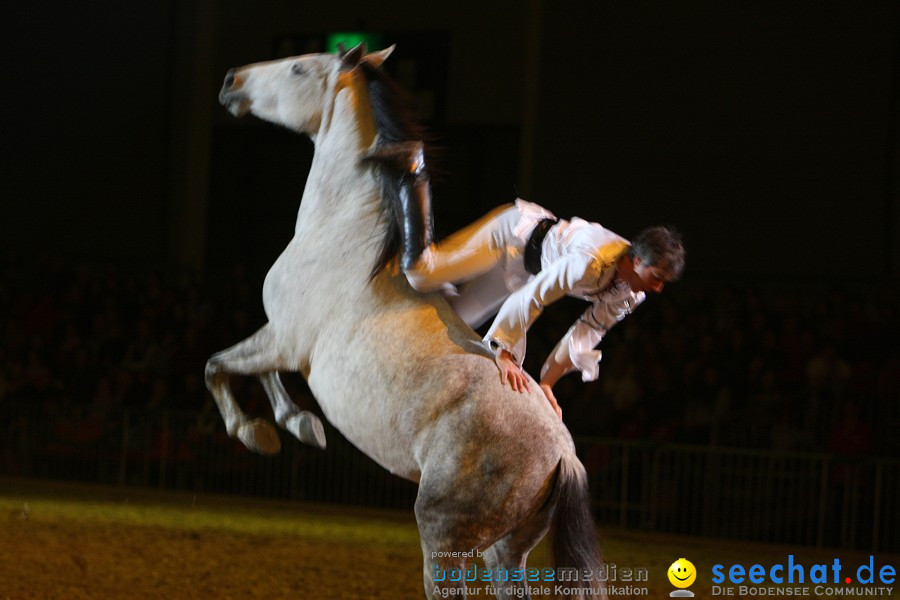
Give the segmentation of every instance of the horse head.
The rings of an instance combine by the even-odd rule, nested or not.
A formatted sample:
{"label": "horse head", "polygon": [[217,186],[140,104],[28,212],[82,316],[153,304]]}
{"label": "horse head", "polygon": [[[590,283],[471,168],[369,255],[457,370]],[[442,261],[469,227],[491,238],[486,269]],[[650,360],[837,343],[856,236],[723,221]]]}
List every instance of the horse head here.
{"label": "horse head", "polygon": [[352,72],[363,63],[378,68],[393,50],[393,46],[380,51],[367,54],[365,44],[361,43],[350,50],[343,50],[336,54],[311,54],[252,64],[228,70],[218,100],[234,115],[239,117],[251,113],[259,118],[314,137],[319,131],[328,107],[326,90],[335,88],[342,74]]}

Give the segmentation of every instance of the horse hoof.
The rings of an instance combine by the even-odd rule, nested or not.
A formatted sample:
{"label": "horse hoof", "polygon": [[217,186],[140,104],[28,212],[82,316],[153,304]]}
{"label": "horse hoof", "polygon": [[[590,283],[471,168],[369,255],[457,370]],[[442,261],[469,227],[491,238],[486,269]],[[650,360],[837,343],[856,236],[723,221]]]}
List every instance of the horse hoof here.
{"label": "horse hoof", "polygon": [[326,439],[323,425],[320,419],[315,415],[307,411],[303,411],[290,417],[286,423],[286,429],[289,431],[302,442],[320,449],[326,449]]}
{"label": "horse hoof", "polygon": [[241,425],[238,430],[238,439],[250,450],[265,455],[274,455],[279,453],[281,448],[281,442],[274,427],[262,419],[256,419]]}

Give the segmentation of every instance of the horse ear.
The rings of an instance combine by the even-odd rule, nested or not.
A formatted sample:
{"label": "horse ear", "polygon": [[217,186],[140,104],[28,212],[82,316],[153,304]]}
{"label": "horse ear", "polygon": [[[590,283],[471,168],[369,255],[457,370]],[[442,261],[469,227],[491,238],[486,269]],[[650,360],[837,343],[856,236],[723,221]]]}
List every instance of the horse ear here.
{"label": "horse ear", "polygon": [[343,44],[339,45],[339,56],[341,60],[341,70],[351,70],[357,67],[364,56],[366,52],[366,46],[365,42],[362,42],[350,50],[346,50]]}
{"label": "horse ear", "polygon": [[362,60],[374,68],[379,68],[395,49],[395,45],[392,45],[380,51],[371,53],[364,56]]}

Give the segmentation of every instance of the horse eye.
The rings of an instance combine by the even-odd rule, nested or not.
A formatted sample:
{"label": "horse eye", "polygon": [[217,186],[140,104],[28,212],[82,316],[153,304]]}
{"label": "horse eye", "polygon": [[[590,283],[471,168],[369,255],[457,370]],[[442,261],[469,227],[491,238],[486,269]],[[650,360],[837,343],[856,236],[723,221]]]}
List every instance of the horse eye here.
{"label": "horse eye", "polygon": [[303,72],[303,67],[299,64],[301,63],[293,63],[291,69],[292,74],[297,75],[301,75]]}

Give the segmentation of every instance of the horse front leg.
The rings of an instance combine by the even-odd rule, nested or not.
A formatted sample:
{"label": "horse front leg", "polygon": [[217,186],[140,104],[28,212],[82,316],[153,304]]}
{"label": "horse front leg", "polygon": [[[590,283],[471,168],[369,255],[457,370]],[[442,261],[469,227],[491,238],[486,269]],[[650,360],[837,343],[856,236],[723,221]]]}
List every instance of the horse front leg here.
{"label": "horse front leg", "polygon": [[326,441],[323,424],[316,415],[308,411],[301,410],[291,399],[284,387],[277,372],[273,371],[261,374],[259,378],[262,383],[271,403],[276,421],[280,426],[292,434],[302,442],[321,449],[326,448]]}
{"label": "horse front leg", "polygon": [[226,350],[217,353],[211,357],[207,363],[205,373],[206,384],[214,398],[224,421],[229,436],[236,437],[250,450],[267,455],[277,454],[281,448],[280,440],[273,426],[263,419],[249,419],[234,399],[228,379],[230,374],[245,375],[255,375],[276,371],[281,365],[270,324],[267,324],[250,337]]}

